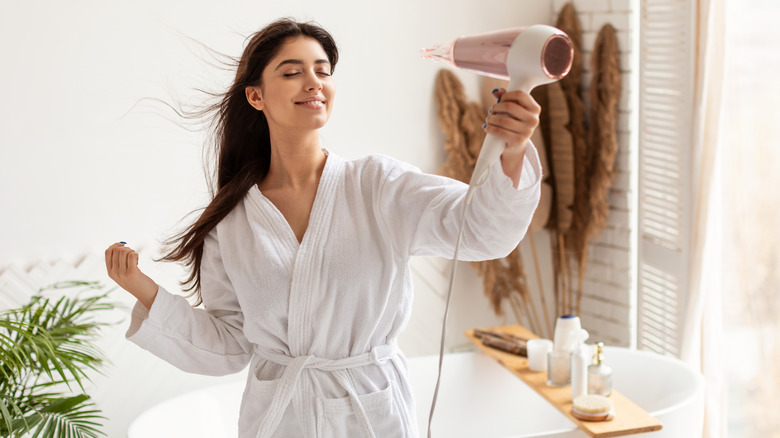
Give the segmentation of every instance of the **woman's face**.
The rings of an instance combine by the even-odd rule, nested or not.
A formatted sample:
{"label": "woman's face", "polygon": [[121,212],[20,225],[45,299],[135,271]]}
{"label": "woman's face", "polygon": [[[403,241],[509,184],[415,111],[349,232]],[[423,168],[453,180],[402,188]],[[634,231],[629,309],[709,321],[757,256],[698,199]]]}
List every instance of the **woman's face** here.
{"label": "woman's face", "polygon": [[262,74],[262,84],[256,88],[258,96],[255,101],[248,95],[251,104],[256,108],[263,111],[268,121],[271,131],[292,129],[299,130],[315,130],[323,127],[330,117],[335,93],[335,86],[331,74],[331,67],[327,55],[318,41],[308,37],[294,37],[285,42],[275,57],[268,63]]}

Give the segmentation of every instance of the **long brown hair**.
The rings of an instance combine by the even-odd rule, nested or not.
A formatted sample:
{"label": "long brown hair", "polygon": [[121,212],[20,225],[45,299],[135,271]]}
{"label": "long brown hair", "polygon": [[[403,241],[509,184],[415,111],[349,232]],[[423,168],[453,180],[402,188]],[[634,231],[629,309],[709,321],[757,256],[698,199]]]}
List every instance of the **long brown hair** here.
{"label": "long brown hair", "polygon": [[212,117],[212,149],[217,161],[216,170],[216,190],[212,189],[212,199],[194,223],[165,242],[169,250],[160,260],[183,262],[190,274],[182,284],[188,292],[196,297],[196,305],[201,303],[201,264],[204,242],[207,235],[244,197],[248,190],[266,176],[270,165],[271,148],[268,124],[264,113],[253,108],[246,99],[245,87],[261,85],[262,73],[269,62],[278,52],[287,39],[302,36],[313,38],[319,42],[329,59],[332,74],[338,60],[338,50],[334,40],[328,32],[315,23],[301,23],[285,17],[272,23],[251,36],[238,62],[235,79],[231,87],[225,92],[218,95],[219,101],[197,114]]}

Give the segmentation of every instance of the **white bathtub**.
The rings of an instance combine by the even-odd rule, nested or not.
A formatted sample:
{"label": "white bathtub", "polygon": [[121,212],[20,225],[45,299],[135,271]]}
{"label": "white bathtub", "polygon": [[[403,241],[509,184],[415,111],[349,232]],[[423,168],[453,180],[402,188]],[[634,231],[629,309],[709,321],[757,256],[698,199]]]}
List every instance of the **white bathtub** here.
{"label": "white bathtub", "polygon": [[[484,438],[495,437],[510,438],[533,437],[582,438],[588,437],[567,418],[519,379],[494,361],[481,353],[474,352],[445,355],[443,376],[433,424],[433,436],[450,438]],[[662,422],[663,430],[640,435],[649,438],[694,438],[702,436],[704,378],[681,362],[654,354],[607,346],[605,356],[614,371],[614,387]],[[128,432],[128,438],[174,438],[178,437],[233,438],[237,436],[237,415],[244,382],[237,382],[190,392],[164,402],[146,411],[133,422]],[[437,356],[409,358],[410,380],[417,402],[416,410],[421,438],[425,437],[431,398],[436,378]]]}

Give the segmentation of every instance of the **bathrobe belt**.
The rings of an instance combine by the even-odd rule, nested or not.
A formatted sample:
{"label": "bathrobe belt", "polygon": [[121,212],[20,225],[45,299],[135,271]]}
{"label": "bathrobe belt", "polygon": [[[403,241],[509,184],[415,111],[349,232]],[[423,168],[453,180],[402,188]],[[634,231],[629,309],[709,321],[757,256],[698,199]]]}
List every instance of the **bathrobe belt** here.
{"label": "bathrobe belt", "polygon": [[348,393],[355,414],[366,437],[376,438],[365,411],[349,378],[346,370],[373,364],[381,366],[397,354],[396,342],[374,347],[370,352],[359,355],[336,360],[320,358],[312,355],[292,357],[280,353],[268,351],[256,345],[255,350],[258,355],[269,361],[286,367],[277,387],[271,405],[261,423],[256,438],[270,438],[277,428],[285,411],[290,403],[300,376],[304,368],[330,371],[337,381]]}

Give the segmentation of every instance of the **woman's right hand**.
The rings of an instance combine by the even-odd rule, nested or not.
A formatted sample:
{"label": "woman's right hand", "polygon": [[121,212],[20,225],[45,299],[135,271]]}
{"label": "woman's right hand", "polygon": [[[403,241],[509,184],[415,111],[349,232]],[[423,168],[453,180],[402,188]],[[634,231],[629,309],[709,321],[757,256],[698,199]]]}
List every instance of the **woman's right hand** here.
{"label": "woman's right hand", "polygon": [[158,285],[138,268],[138,254],[132,249],[126,246],[124,242],[119,242],[110,246],[105,252],[105,258],[106,266],[109,277],[117,283],[122,288],[129,292],[139,300],[147,309],[151,309],[158,290]]}

